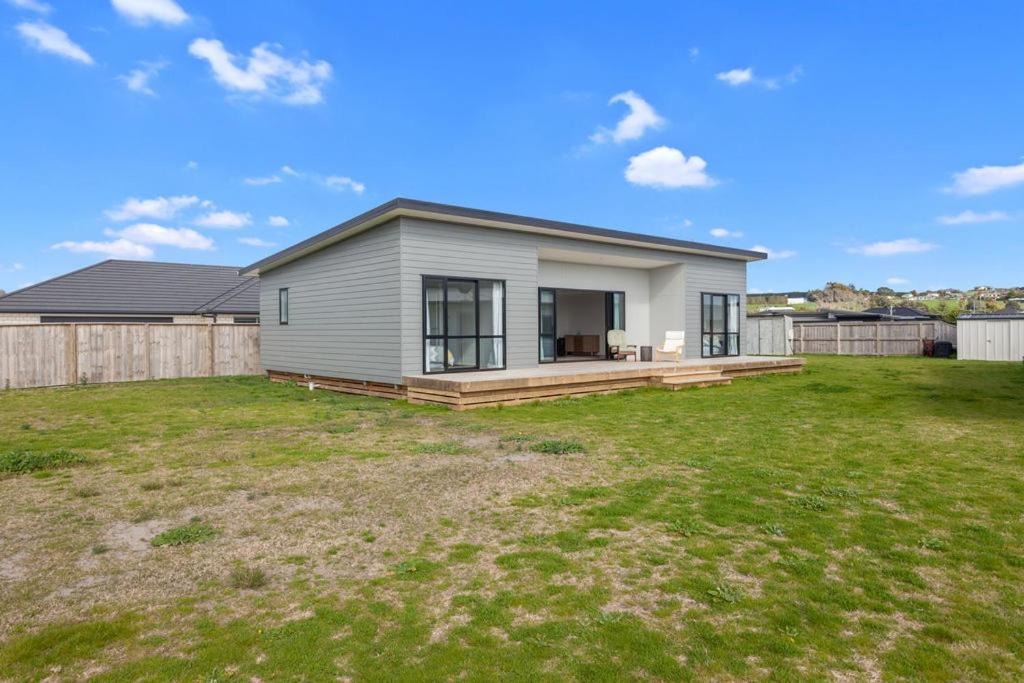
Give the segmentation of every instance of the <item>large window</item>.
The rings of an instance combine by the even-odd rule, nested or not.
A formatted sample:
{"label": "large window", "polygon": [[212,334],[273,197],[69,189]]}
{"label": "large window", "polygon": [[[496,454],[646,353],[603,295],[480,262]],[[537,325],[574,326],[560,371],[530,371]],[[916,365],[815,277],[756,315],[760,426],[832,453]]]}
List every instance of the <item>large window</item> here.
{"label": "large window", "polygon": [[288,288],[281,288],[279,291],[279,325],[287,325],[289,321],[289,292]]}
{"label": "large window", "polygon": [[729,356],[739,355],[739,344],[740,296],[735,294],[702,293],[702,337],[701,341],[702,357]]}
{"label": "large window", "polygon": [[505,285],[503,281],[451,277],[423,276],[423,302],[424,372],[430,373],[486,369],[501,369],[505,367]]}

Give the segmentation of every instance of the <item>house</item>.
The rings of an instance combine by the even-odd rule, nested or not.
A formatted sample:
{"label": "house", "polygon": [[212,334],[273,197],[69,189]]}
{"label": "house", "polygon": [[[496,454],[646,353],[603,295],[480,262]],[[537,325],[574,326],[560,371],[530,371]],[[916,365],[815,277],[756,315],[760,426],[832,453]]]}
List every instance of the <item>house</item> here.
{"label": "house", "polygon": [[97,322],[149,323],[257,323],[259,313],[259,278],[239,276],[237,267],[119,260],[107,260],[13,292],[0,297],[0,324],[82,323]]}
{"label": "house", "polygon": [[963,314],[957,318],[957,358],[966,360],[1024,361],[1024,311],[1014,306],[1008,306],[1001,310],[982,313]]}
{"label": "house", "polygon": [[[457,392],[458,373],[467,373],[477,382],[511,377],[482,371],[534,371],[545,366],[589,366],[608,357],[607,331],[623,329],[630,344],[653,347],[664,341],[666,331],[685,331],[687,359],[736,358],[743,347],[747,263],[767,258],[763,253],[661,237],[408,199],[395,199],[240,270],[243,275],[258,275],[261,281],[261,355],[263,367],[275,378],[298,378],[341,390],[369,386],[382,395],[405,395],[409,383],[433,387],[437,394]],[[533,377],[556,376],[550,372],[533,372]],[[444,382],[422,380],[432,376],[445,377]]]}

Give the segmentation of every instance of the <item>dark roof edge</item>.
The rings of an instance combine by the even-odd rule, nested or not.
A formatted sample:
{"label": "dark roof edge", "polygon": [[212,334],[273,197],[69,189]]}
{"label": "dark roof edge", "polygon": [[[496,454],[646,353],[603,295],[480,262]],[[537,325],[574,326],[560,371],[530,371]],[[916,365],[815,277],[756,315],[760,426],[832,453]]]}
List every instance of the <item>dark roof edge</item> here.
{"label": "dark roof edge", "polygon": [[58,281],[71,276],[91,269],[115,260],[116,259],[106,259],[80,268],[36,283],[10,292],[6,292],[3,296],[0,296],[0,301],[15,294],[19,294],[53,282]]}
{"label": "dark roof edge", "polygon": [[767,255],[760,252],[663,237],[552,220],[404,198],[396,198],[324,231],[240,269],[238,273],[245,275],[292,256],[315,249],[318,244],[336,237],[343,238],[344,234],[393,211],[415,211],[472,220],[509,223],[540,229],[573,233],[586,237],[613,239],[647,243],[651,245],[703,252],[752,261],[766,259]]}

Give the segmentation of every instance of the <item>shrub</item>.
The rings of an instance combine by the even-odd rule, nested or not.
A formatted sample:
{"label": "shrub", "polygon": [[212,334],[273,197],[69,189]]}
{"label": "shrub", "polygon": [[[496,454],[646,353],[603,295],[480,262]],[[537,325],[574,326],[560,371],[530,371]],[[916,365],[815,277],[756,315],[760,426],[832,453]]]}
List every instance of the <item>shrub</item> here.
{"label": "shrub", "polygon": [[211,525],[193,521],[188,524],[170,529],[159,534],[151,540],[151,545],[155,547],[168,546],[177,546],[208,541],[217,535],[217,531]]}
{"label": "shrub", "polygon": [[0,455],[0,472],[17,474],[49,469],[68,467],[82,463],[86,461],[86,457],[65,449],[58,449],[53,451],[44,452],[24,451],[10,451]]}
{"label": "shrub", "polygon": [[229,576],[229,583],[233,588],[253,590],[258,589],[264,586],[268,583],[268,578],[265,572],[261,568],[255,567],[238,565],[232,570]]}
{"label": "shrub", "polygon": [[537,443],[532,449],[538,452],[548,454],[558,454],[579,453],[584,452],[584,448],[582,444],[577,441],[553,439],[555,440],[544,440]]}

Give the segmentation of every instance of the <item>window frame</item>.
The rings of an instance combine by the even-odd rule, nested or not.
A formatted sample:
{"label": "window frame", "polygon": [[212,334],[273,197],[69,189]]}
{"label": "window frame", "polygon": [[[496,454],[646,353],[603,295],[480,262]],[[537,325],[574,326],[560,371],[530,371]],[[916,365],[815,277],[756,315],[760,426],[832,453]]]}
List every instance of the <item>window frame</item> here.
{"label": "window frame", "polygon": [[289,287],[278,288],[278,324],[284,326],[289,324],[290,318],[290,298]]}
{"label": "window frame", "polygon": [[[507,369],[507,309],[508,289],[506,280],[496,278],[422,274],[421,280],[421,363],[423,374],[440,374],[464,372],[478,372],[502,370]],[[470,282],[474,283],[475,335],[448,335],[448,285],[449,281],[460,282]],[[481,335],[480,330],[480,291],[481,283],[495,283],[500,283],[502,288],[501,316],[502,326],[502,335]],[[440,281],[443,291],[441,318],[443,323],[442,334],[427,334],[427,286],[429,281]],[[475,339],[475,366],[462,368],[450,368],[448,364],[449,339]],[[501,339],[501,367],[480,368],[481,339]],[[443,370],[430,370],[427,360],[427,351],[430,340],[442,340]]]}
{"label": "window frame", "polygon": [[[743,303],[741,295],[737,293],[723,292],[705,292],[701,291],[699,303],[701,314],[701,325],[699,342],[700,346],[701,358],[737,357],[742,355],[741,346],[741,323],[740,316],[744,314],[742,308]],[[723,307],[724,315],[722,328],[724,332],[718,333],[714,332],[713,327],[715,320],[713,314],[710,319],[706,318],[704,300],[706,296],[712,297],[711,309],[714,310],[714,297],[721,297],[723,301]],[[705,353],[704,337],[712,337],[719,334],[724,337],[724,344],[725,354]],[[729,330],[729,297],[736,297],[737,303],[737,329]],[[728,353],[730,337],[736,337],[736,353]]]}

